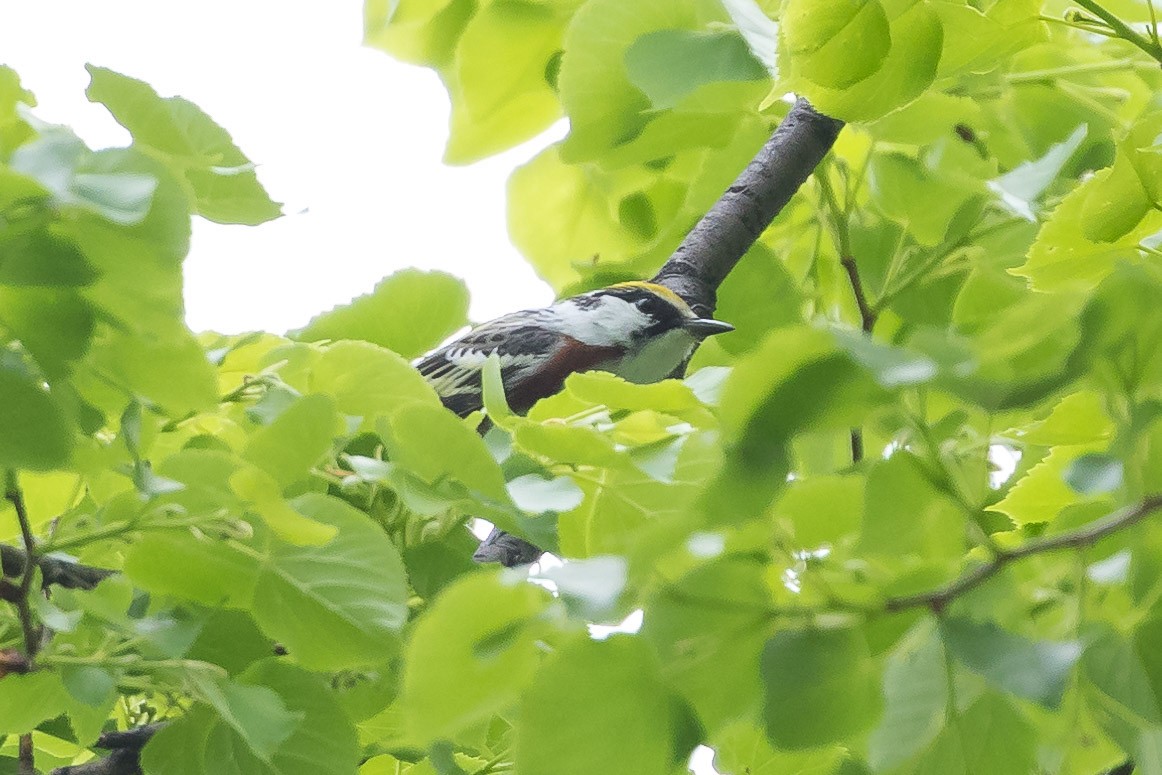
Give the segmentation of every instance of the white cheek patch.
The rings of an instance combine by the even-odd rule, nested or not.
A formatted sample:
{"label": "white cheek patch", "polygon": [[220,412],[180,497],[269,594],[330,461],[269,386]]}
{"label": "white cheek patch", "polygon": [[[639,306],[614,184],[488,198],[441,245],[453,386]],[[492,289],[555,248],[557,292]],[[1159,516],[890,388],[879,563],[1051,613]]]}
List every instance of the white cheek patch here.
{"label": "white cheek patch", "polygon": [[650,323],[650,318],[639,310],[633,304],[615,296],[602,296],[598,304],[585,309],[579,308],[569,300],[560,304],[558,308],[563,324],[560,329],[582,343],[599,346],[629,346],[633,341],[633,334],[646,328]]}

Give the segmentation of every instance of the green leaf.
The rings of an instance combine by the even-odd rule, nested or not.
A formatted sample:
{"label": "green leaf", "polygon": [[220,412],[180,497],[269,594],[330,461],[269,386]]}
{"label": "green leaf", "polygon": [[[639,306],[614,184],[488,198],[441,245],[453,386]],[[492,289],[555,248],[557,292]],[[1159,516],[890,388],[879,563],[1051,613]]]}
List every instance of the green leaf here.
{"label": "green leaf", "polygon": [[318,546],[328,543],[335,535],[335,527],[314,521],[300,513],[282,497],[283,487],[269,474],[257,467],[244,467],[232,474],[229,480],[231,488],[252,510],[260,515],[268,527],[281,539],[293,544]]}
{"label": "green leaf", "polygon": [[186,714],[157,730],[143,749],[140,758],[142,770],[148,775],[201,775],[208,771],[205,760],[208,738],[218,720],[206,706],[198,706]]}
{"label": "green leaf", "polygon": [[446,161],[455,164],[472,162],[520,143],[538,134],[560,117],[561,110],[555,89],[554,64],[561,51],[564,30],[574,2],[548,3],[518,0],[482,5],[463,28],[451,66],[442,69],[453,102]]}
{"label": "green leaf", "polygon": [[234,731],[250,753],[263,762],[269,763],[274,752],[290,735],[302,720],[302,715],[291,712],[276,692],[264,687],[248,686],[202,672],[191,672],[187,679],[194,695],[214,709],[220,719]]}
{"label": "green leaf", "polygon": [[868,181],[872,198],[885,215],[906,227],[921,245],[935,246],[943,242],[953,220],[968,200],[981,192],[935,170],[926,168],[920,161],[899,153],[876,154],[869,160]]}
{"label": "green leaf", "polygon": [[392,461],[410,470],[429,484],[446,478],[460,482],[470,490],[500,501],[507,501],[508,497],[500,470],[480,436],[447,410],[413,404],[391,414],[390,424],[382,434],[386,440],[390,438],[389,450]]}
{"label": "green leaf", "polygon": [[157,177],[138,170],[109,168],[101,161],[117,155],[115,151],[93,153],[70,131],[62,127],[55,127],[15,151],[10,162],[12,169],[36,180],[51,192],[59,205],[82,208],[100,216],[107,221],[122,226],[140,225],[152,208],[154,195],[159,185]]}
{"label": "green leaf", "polygon": [[189,659],[209,662],[220,666],[232,675],[236,675],[255,663],[270,656],[272,650],[270,641],[259,629],[252,616],[241,610],[217,609],[210,612],[186,654]]}
{"label": "green leaf", "polygon": [[934,6],[949,34],[945,34],[939,72],[941,77],[963,72],[982,73],[994,70],[1001,66],[1013,52],[1032,45],[1045,38],[1045,26],[1039,16],[1041,5],[1037,0],[1005,0],[994,4],[984,13],[971,5],[954,2],[938,2]]}
{"label": "green leaf", "polygon": [[953,655],[961,662],[1000,689],[1050,708],[1059,707],[1073,669],[1082,654],[1083,647],[1080,641],[1034,641],[1004,630],[992,623],[979,623],[963,618],[952,618],[941,622],[941,631],[945,642]]}
{"label": "green leaf", "polygon": [[271,201],[255,175],[252,164],[234,144],[228,133],[194,104],[180,97],[161,98],[148,84],[104,68],[86,65],[92,80],[86,92],[90,100],[106,105],[117,121],[129,131],[135,143],[148,149],[184,179],[193,192],[197,212],[208,219],[223,223],[259,224],[282,215],[279,205]]}
{"label": "green leaf", "polygon": [[34,95],[22,87],[18,74],[11,67],[0,65],[0,156],[7,156],[12,149],[20,145],[32,134],[32,130],[20,116],[20,110],[25,106],[36,106],[36,101]]}
{"label": "green leaf", "polygon": [[134,583],[142,588],[158,594],[170,594],[179,598],[216,606],[223,605],[245,606],[250,603],[262,560],[228,544],[200,539],[189,532],[167,531],[150,531],[129,546],[124,571]]}
{"label": "green leaf", "polygon": [[953,773],[968,775],[987,773],[1001,775],[1026,775],[1037,770],[1037,749],[1038,735],[1035,727],[1003,696],[990,692],[977,701],[965,712],[949,721],[933,745],[917,764],[914,772]]}
{"label": "green leaf", "polygon": [[777,328],[802,322],[803,295],[780,258],[761,242],[756,242],[731,272],[718,290],[718,301],[715,317],[735,325],[736,331],[715,337],[715,342],[731,353],[740,354],[756,346],[766,334]]}
{"label": "green leaf", "polygon": [[795,71],[817,84],[834,88],[848,87],[868,77],[882,66],[892,44],[889,21],[882,4],[876,0],[790,0],[781,13],[783,39]]}
{"label": "green leaf", "polygon": [[888,657],[883,676],[883,684],[885,704],[883,717],[869,739],[868,763],[875,772],[889,771],[902,764],[927,747],[937,736],[944,725],[948,700],[948,682],[943,645],[935,628],[927,620],[907,634]]}
{"label": "green leaf", "polygon": [[538,474],[528,474],[513,479],[506,484],[507,493],[517,507],[531,514],[539,514],[550,511],[559,512],[568,511],[579,506],[585,496],[569,476],[559,476],[548,479]]}
{"label": "green leaf", "polygon": [[73,287],[90,285],[97,279],[98,275],[82,254],[70,240],[47,230],[39,230],[29,233],[13,233],[0,240],[0,285],[44,287]]}
{"label": "green leaf", "polygon": [[0,357],[0,428],[5,429],[0,435],[0,468],[23,468],[37,470],[47,470],[65,465],[70,457],[74,441],[74,424],[55,394],[45,389],[40,381],[31,374],[13,353],[2,353]]}
{"label": "green leaf", "polygon": [[766,79],[769,75],[765,68],[753,57],[744,40],[732,32],[695,32],[667,29],[645,34],[634,42],[625,53],[626,71],[630,82],[648,96],[655,109],[670,109],[702,85],[722,81],[740,81]]}
{"label": "green leaf", "polygon": [[963,512],[951,495],[934,486],[920,459],[908,451],[897,451],[890,458],[875,463],[867,477],[866,500],[859,546],[863,552],[884,557],[912,556],[935,559],[953,559],[962,555],[965,524]]}
{"label": "green leaf", "polygon": [[940,20],[928,2],[921,0],[908,8],[890,20],[891,47],[879,68],[862,80],[842,90],[829,88],[808,81],[803,83],[803,91],[817,109],[827,115],[847,121],[865,121],[878,118],[916,98],[930,85],[935,78],[945,35]]}
{"label": "green leaf", "polygon": [[341,413],[371,418],[390,413],[407,404],[416,403],[437,407],[442,405],[434,391],[411,365],[398,355],[375,345],[359,342],[342,342],[326,347],[322,356],[310,369],[310,384],[313,391],[331,395]]}
{"label": "green leaf", "polygon": [[1094,373],[1104,374],[1115,394],[1146,396],[1162,384],[1162,315],[1157,315],[1157,299],[1162,290],[1162,280],[1154,272],[1142,267],[1121,267],[1102,282],[1082,314],[1082,343],[1079,349],[1079,360],[1087,364]]}
{"label": "green leaf", "polygon": [[561,157],[562,147],[554,144],[513,172],[509,179],[507,192],[509,233],[513,243],[529,261],[538,275],[558,291],[577,282],[581,277],[578,265],[590,270],[604,264],[615,264],[637,253],[645,244],[645,238],[622,224],[613,214],[601,176],[565,163]]}
{"label": "green leaf", "polygon": [[52,288],[13,288],[0,285],[0,321],[31,353],[46,376],[58,380],[70,371],[73,363],[86,354],[95,326],[95,315],[91,306],[76,290]]}
{"label": "green leaf", "polygon": [[260,429],[252,435],[243,453],[243,457],[267,473],[284,488],[302,477],[331,449],[339,419],[333,398],[325,395],[310,395],[299,399],[270,424]]}
{"label": "green leaf", "polygon": [[738,557],[728,557],[692,571],[656,592],[649,601],[640,635],[658,651],[664,677],[690,704],[707,730],[716,730],[732,719],[745,716],[759,707],[760,685],[755,679],[764,642],[768,636],[767,613],[771,606],[770,593],[762,578],[764,564]]}
{"label": "green leaf", "polygon": [[293,508],[306,517],[339,529],[334,539],[321,547],[273,543],[257,577],[252,608],[256,621],[269,636],[283,644],[298,663],[315,670],[331,670],[381,663],[396,641],[397,635],[407,617],[407,587],[402,561],[393,543],[366,515],[334,497],[310,493],[290,501]]}
{"label": "green leaf", "polygon": [[864,511],[865,482],[862,476],[845,475],[841,476],[819,476],[794,480],[771,509],[775,519],[789,523],[797,546],[808,548],[839,542],[859,529]]}
{"label": "green leaf", "polygon": [[536,679],[523,695],[518,720],[522,733],[516,756],[516,768],[522,772],[551,772],[561,775],[590,775],[594,773],[633,773],[637,775],[662,775],[673,771],[670,760],[673,725],[670,702],[658,672],[657,661],[640,638],[614,637],[604,641],[578,640],[560,651],[538,671]]}
{"label": "green leaf", "polygon": [[883,701],[876,668],[870,657],[866,640],[860,631],[850,628],[815,628],[803,630],[782,630],[767,642],[761,657],[761,672],[764,688],[764,719],[768,737],[776,747],[788,749],[803,749],[840,741],[873,725],[881,712]]}
{"label": "green leaf", "polygon": [[1094,453],[1084,454],[1072,461],[1063,473],[1063,477],[1068,485],[1077,492],[1086,495],[1102,494],[1115,491],[1123,485],[1124,467],[1121,461],[1108,455]]}
{"label": "green leaf", "polygon": [[206,755],[209,761],[231,762],[242,775],[350,775],[359,761],[359,750],[354,728],[336,699],[333,689],[320,677],[288,664],[269,659],[252,667],[240,678],[254,691],[274,692],[294,716],[301,719],[290,734],[274,751],[268,763],[248,756],[233,742],[225,749],[214,747],[223,743],[212,739]]}
{"label": "green leaf", "polygon": [[1162,721],[1162,708],[1159,696],[1152,690],[1151,676],[1131,641],[1108,630],[1100,633],[1087,646],[1081,663],[1086,677],[1099,692],[1114,703],[1116,710],[1129,714],[1132,720],[1139,723],[1146,722],[1156,728]]}
{"label": "green leaf", "polygon": [[1065,473],[1075,460],[1094,450],[1095,444],[1054,447],[1044,459],[1032,468],[1013,485],[1002,500],[991,506],[989,510],[1005,514],[1018,526],[1027,524],[1049,522],[1053,520],[1067,507],[1083,500],[1083,493],[1067,484]]}
{"label": "green leaf", "polygon": [[370,294],[358,297],[351,302],[315,317],[301,330],[293,333],[294,338],[304,341],[355,339],[370,342],[393,351],[406,358],[414,358],[428,351],[467,323],[468,291],[463,282],[449,274],[408,269],[389,276],[376,285]]}
{"label": "green leaf", "polygon": [[92,665],[79,665],[75,666],[65,666],[61,671],[61,678],[62,682],[72,697],[89,706],[98,707],[102,706],[114,696],[116,687],[116,678],[106,669]]}
{"label": "green leaf", "polygon": [[462,578],[445,589],[417,623],[408,644],[403,679],[403,699],[409,731],[423,741],[452,736],[510,706],[531,679],[539,663],[537,641],[540,636],[536,618],[543,613],[549,598],[545,591],[531,584],[506,581],[497,574],[477,574]]}
{"label": "green leaf", "polygon": [[1062,398],[1044,419],[1027,425],[1006,431],[1003,435],[1029,445],[1049,446],[1085,444],[1110,440],[1115,427],[1098,392],[1086,390],[1076,392]]}
{"label": "green leaf", "polygon": [[[685,0],[640,0],[631,4],[613,0],[589,0],[576,12],[564,38],[565,52],[558,81],[561,102],[570,121],[570,134],[563,146],[562,155],[572,162],[594,159],[636,136],[647,123],[650,101],[630,80],[625,66],[627,50],[643,35],[659,30],[697,30],[702,28],[696,3]],[[593,231],[574,219],[557,219],[555,224],[574,222],[581,235]],[[570,253],[571,260],[584,260],[598,251]],[[579,177],[573,185],[581,190],[584,179],[578,170],[570,170]],[[523,248],[515,230],[514,241]],[[546,189],[547,195],[556,196],[552,189]]]}
{"label": "green leaf", "polygon": [[51,671],[42,670],[24,675],[10,674],[0,679],[0,734],[22,734],[30,732],[46,720],[58,716],[68,707],[69,695],[59,676]]}
{"label": "green leaf", "polygon": [[712,746],[715,752],[713,763],[715,768],[725,773],[747,773],[751,775],[783,775],[787,773],[798,773],[803,775],[818,773],[844,773],[841,764],[847,760],[847,752],[839,745],[807,751],[787,751],[774,749],[767,740],[762,730],[753,726],[750,722],[737,722],[707,744]]}
{"label": "green leaf", "polygon": [[466,0],[371,0],[364,5],[364,43],[381,49],[407,62],[437,66],[445,65],[454,52],[465,25],[476,10],[475,4]]}
{"label": "green leaf", "polygon": [[1138,257],[1137,244],[1157,230],[1162,221],[1157,214],[1146,215],[1149,205],[1136,174],[1116,161],[1114,168],[1098,174],[1066,195],[1041,228],[1024,264],[1009,271],[1018,276],[1028,278],[1034,289],[1049,292],[1073,289],[1092,289],[1122,261],[1132,262]]}

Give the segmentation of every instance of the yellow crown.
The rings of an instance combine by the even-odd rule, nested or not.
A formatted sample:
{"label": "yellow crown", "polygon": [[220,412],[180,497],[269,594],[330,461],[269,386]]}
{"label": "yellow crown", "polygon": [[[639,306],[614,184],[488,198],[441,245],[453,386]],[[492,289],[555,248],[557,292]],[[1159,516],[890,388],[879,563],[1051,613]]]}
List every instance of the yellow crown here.
{"label": "yellow crown", "polygon": [[634,287],[644,289],[652,292],[666,299],[685,312],[692,313],[691,308],[681,297],[668,287],[655,283],[647,281],[627,281],[614,284],[609,287],[618,288],[630,288]]}

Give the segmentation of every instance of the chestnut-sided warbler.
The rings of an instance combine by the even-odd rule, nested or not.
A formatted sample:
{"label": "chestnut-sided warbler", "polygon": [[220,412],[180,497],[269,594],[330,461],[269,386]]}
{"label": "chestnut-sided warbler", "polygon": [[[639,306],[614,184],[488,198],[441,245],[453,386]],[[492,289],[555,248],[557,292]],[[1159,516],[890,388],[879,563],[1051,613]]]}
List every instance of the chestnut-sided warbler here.
{"label": "chestnut-sided warbler", "polygon": [[[598,370],[607,371],[635,383],[655,382],[673,374],[705,337],[734,330],[729,323],[697,316],[687,303],[670,289],[654,283],[633,281],[563,299],[546,308],[514,312],[482,324],[419,360],[415,365],[440,396],[446,407],[462,417],[482,408],[482,369],[490,356],[497,355],[506,396],[513,410],[523,414],[537,401],[559,391],[569,373]],[[473,556],[478,562],[500,562],[508,567],[533,561],[542,554],[540,548],[495,528]]]}

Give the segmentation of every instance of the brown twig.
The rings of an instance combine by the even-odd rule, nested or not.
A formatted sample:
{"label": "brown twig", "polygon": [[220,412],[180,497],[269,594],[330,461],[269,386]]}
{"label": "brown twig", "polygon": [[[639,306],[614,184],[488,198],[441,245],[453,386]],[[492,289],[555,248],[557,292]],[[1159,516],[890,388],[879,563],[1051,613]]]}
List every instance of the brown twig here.
{"label": "brown twig", "polygon": [[858,270],[855,260],[852,256],[846,255],[841,258],[841,263],[848,276],[861,318],[861,328],[866,333],[871,333],[877,321],[877,314],[868,301]]}
{"label": "brown twig", "polygon": [[991,560],[968,571],[945,585],[920,593],[890,598],[883,605],[888,612],[897,612],[916,607],[926,607],[937,613],[941,612],[956,598],[980,585],[1011,563],[1034,555],[1067,549],[1079,549],[1088,547],[1105,537],[1135,524],[1162,507],[1162,493],[1147,496],[1136,505],[1124,508],[1079,528],[1048,537],[1032,540],[1015,548],[998,551]]}

